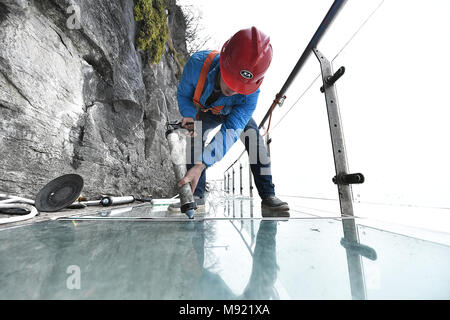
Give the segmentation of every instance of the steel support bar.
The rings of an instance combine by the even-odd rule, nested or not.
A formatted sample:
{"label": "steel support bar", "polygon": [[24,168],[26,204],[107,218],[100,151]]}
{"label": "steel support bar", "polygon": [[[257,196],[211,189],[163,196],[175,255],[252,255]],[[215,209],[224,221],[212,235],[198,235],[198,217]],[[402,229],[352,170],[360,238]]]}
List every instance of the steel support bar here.
{"label": "steel support bar", "polygon": [[253,197],[253,181],[252,172],[249,164],[249,191],[250,197]]}
{"label": "steel support bar", "polygon": [[270,159],[271,154],[270,151],[270,147],[271,139],[269,133],[268,131],[265,137],[265,142],[268,155],[269,159]]}
{"label": "steel support bar", "polygon": [[239,172],[240,188],[240,194],[242,197],[243,193],[243,181],[242,170],[243,168],[241,162],[239,168]]}
{"label": "steel support bar", "polygon": [[234,196],[235,192],[235,171],[233,167],[232,172],[232,193]]}
{"label": "steel support bar", "polygon": [[[348,173],[348,168],[345,145],[337,96],[336,88],[334,83],[330,85],[325,80],[334,75],[331,64],[320,51],[314,48],[313,51],[320,63],[322,74],[324,90],[331,136],[336,175],[338,176],[342,174],[347,175]],[[350,184],[338,184],[338,189],[341,212],[341,216],[353,216],[353,208],[352,189]]]}
{"label": "steel support bar", "polygon": [[[336,177],[348,175],[348,165],[341,119],[336,89],[335,82],[343,73],[343,70],[336,76],[333,71],[331,62],[318,50],[314,47],[313,51],[320,63],[322,75],[323,83],[322,91],[325,95],[332,146],[336,173]],[[352,297],[354,299],[367,299],[361,255],[362,249],[372,249],[359,244],[359,238],[357,228],[354,219],[346,220],[342,219],[343,226],[344,240],[340,243],[345,244]],[[341,212],[342,217],[354,216],[351,184],[337,183],[338,189]]]}
{"label": "steel support bar", "polygon": [[225,187],[225,192],[228,193],[229,178],[229,174],[228,171],[225,171],[226,182]]}

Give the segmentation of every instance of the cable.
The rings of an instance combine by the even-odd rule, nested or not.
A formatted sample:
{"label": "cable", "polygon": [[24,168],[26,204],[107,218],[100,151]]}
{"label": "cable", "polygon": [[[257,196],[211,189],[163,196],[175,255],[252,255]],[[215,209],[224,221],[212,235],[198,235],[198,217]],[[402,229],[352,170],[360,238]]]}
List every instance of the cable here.
{"label": "cable", "polygon": [[332,60],[333,62],[340,54],[348,45],[355,37],[361,30],[372,17],[378,10],[384,2],[384,0],[382,0],[379,4],[371,13],[366,19],[360,26],[356,31],[344,45],[341,49],[335,56]]}
{"label": "cable", "polygon": [[0,218],[0,224],[12,223],[15,222],[24,221],[33,218],[39,214],[39,213],[35,207],[29,204],[21,203],[8,203],[4,204],[0,204],[0,208],[5,209],[12,209],[12,208],[29,210],[31,212],[27,214],[22,216],[17,216],[4,218]]}

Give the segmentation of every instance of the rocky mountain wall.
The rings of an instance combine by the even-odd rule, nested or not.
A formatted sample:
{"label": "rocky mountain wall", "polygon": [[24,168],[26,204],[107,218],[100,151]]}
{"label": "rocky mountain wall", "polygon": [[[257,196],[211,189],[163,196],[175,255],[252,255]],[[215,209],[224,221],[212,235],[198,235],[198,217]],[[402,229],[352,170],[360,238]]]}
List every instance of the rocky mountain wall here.
{"label": "rocky mountain wall", "polygon": [[[0,0],[0,191],[20,196],[33,197],[49,181],[63,174],[76,173],[84,178],[83,196],[94,197],[101,194],[171,196],[176,194],[174,176],[168,154],[168,148],[164,134],[166,121],[179,119],[176,97],[177,76],[180,70],[168,45],[160,63],[152,65],[145,52],[136,49],[137,27],[133,14],[134,0]],[[186,57],[185,24],[181,10],[173,0],[169,0],[167,13],[172,42],[176,50]]]}

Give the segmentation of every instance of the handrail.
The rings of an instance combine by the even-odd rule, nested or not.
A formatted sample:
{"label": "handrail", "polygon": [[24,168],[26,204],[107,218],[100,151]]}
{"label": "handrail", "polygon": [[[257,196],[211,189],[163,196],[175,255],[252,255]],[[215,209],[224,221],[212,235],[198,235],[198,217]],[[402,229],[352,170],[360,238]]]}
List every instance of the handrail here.
{"label": "handrail", "polygon": [[[269,117],[278,102],[278,97],[283,97],[285,93],[311,54],[313,49],[317,46],[320,41],[339,12],[347,1],[348,0],[335,0],[330,8],[319,26],[296,64],[288,78],[285,82],[279,93],[276,96],[276,98],[269,109],[265,115],[258,128],[260,129],[265,123]],[[245,149],[240,155],[225,171],[227,171],[236,164],[245,152]]]}

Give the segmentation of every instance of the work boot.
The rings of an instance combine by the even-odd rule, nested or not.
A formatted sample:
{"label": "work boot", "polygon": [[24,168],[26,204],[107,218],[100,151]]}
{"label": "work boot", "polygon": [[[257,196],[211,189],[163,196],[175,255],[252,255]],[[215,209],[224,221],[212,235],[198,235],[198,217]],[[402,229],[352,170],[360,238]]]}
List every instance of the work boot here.
{"label": "work boot", "polygon": [[289,207],[287,202],[284,202],[279,199],[274,195],[263,199],[261,203],[262,212],[262,216],[265,217],[288,217],[290,216],[289,211]]}
{"label": "work boot", "polygon": [[[196,203],[197,209],[195,210],[197,213],[200,212],[204,212],[205,210],[205,198],[203,197],[194,196],[194,199]],[[170,212],[181,212],[181,204],[182,203],[178,202],[169,205],[168,210]]]}

